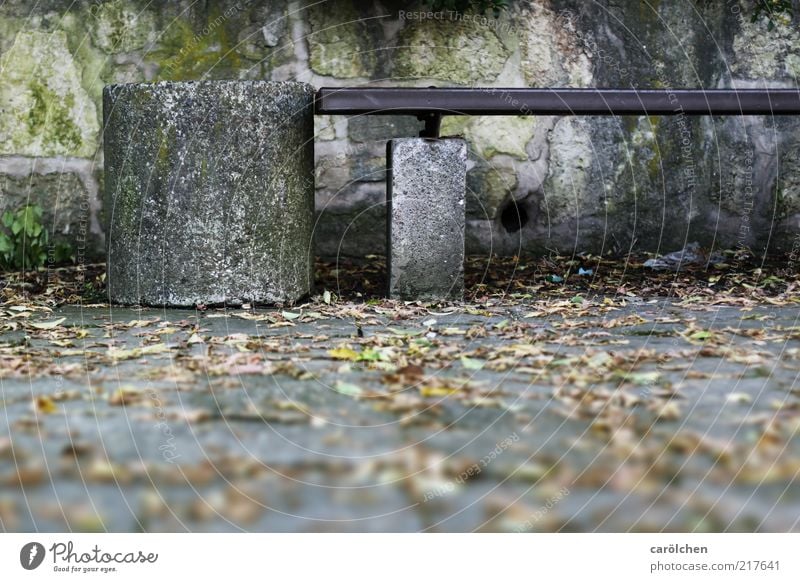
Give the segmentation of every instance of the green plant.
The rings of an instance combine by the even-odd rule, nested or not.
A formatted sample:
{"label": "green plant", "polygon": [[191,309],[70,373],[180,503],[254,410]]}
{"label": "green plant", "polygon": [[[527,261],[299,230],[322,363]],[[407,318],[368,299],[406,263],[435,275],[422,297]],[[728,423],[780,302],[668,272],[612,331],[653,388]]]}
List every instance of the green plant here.
{"label": "green plant", "polygon": [[62,265],[68,263],[76,263],[75,255],[73,247],[68,243],[60,241],[52,245],[52,251],[51,251],[53,263],[57,265]]}
{"label": "green plant", "polygon": [[43,266],[47,260],[47,253],[48,233],[41,223],[43,211],[39,205],[25,205],[14,212],[10,211],[3,212],[2,223],[6,231],[0,231],[0,265],[4,270],[33,269]]}
{"label": "green plant", "polygon": [[501,11],[507,9],[508,5],[508,0],[423,0],[425,5],[429,5],[432,11],[436,11],[447,10],[459,12],[465,12],[469,11],[483,14],[488,10],[492,10],[495,17],[498,17]]}
{"label": "green plant", "polygon": [[755,5],[751,19],[752,23],[758,21],[762,16],[766,16],[768,20],[767,30],[771,31],[774,27],[777,20],[786,22],[790,21],[793,15],[793,9],[792,0],[755,0]]}

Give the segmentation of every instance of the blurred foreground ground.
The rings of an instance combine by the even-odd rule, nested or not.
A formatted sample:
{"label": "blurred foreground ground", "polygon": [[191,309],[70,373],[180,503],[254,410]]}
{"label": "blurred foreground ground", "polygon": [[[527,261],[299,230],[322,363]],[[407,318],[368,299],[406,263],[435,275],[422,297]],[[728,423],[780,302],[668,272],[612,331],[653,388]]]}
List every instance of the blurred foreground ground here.
{"label": "blurred foreground ground", "polygon": [[320,264],[317,295],[305,304],[277,308],[171,310],[110,307],[102,302],[102,266],[4,278],[0,302],[0,527],[4,531],[231,531],[800,531],[800,281],[792,264],[763,265],[730,257],[728,263],[683,272],[649,273],[637,262],[606,261],[590,257],[468,263],[468,301],[462,304],[408,304],[380,299],[384,276],[379,258],[367,265]]}

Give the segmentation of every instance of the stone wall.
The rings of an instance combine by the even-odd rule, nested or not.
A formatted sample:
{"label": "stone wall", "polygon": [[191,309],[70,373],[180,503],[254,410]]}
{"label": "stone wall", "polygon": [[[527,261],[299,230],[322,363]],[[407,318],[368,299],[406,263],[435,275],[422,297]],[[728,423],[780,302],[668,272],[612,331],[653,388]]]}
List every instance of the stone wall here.
{"label": "stone wall", "polygon": [[[101,89],[109,83],[201,79],[294,79],[320,86],[352,85],[650,87],[795,87],[800,69],[800,24],[780,18],[770,32],[766,18],[751,22],[754,0],[601,0],[511,0],[511,9],[498,19],[444,12],[421,19],[414,2],[335,0],[325,2],[270,0],[147,2],[123,1],[9,0],[0,9],[0,210],[36,200],[47,210],[48,225],[56,237],[69,239],[85,257],[99,257],[103,247]],[[469,143],[467,246],[470,252],[581,251],[673,250],[694,239],[707,245],[800,250],[800,119],[759,117],[696,118],[678,117],[572,118],[540,117],[445,118],[443,134],[465,136]],[[390,138],[416,135],[420,122],[405,117],[319,118],[316,124],[317,245],[321,255],[384,253],[385,142]]]}

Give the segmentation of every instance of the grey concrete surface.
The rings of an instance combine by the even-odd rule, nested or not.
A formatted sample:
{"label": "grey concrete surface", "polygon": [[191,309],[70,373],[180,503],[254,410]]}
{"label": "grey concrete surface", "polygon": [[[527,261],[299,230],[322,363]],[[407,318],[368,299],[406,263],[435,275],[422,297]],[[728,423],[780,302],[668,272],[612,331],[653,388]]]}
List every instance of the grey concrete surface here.
{"label": "grey concrete surface", "polygon": [[800,531],[800,438],[800,344],[798,307],[680,306],[669,300],[610,305],[599,300],[544,312],[540,304],[432,310],[309,306],[293,311],[207,311],[64,307],[49,318],[66,318],[57,329],[4,332],[0,344],[4,364],[0,378],[0,529],[11,531]]}
{"label": "grey concrete surface", "polygon": [[440,139],[407,138],[390,140],[387,149],[387,166],[389,170],[387,178],[389,297],[411,300],[460,300],[463,296],[464,285],[463,278],[467,148],[464,140],[456,138]]}

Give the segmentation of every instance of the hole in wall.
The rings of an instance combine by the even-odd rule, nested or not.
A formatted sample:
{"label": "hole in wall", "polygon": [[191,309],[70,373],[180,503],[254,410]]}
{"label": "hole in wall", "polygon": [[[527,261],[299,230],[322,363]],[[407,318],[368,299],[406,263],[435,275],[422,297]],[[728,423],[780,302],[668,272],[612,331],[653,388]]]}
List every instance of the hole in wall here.
{"label": "hole in wall", "polygon": [[516,203],[516,201],[512,200],[507,203],[503,209],[500,217],[501,223],[506,232],[513,233],[520,231],[528,223],[529,219],[528,213],[525,207]]}

